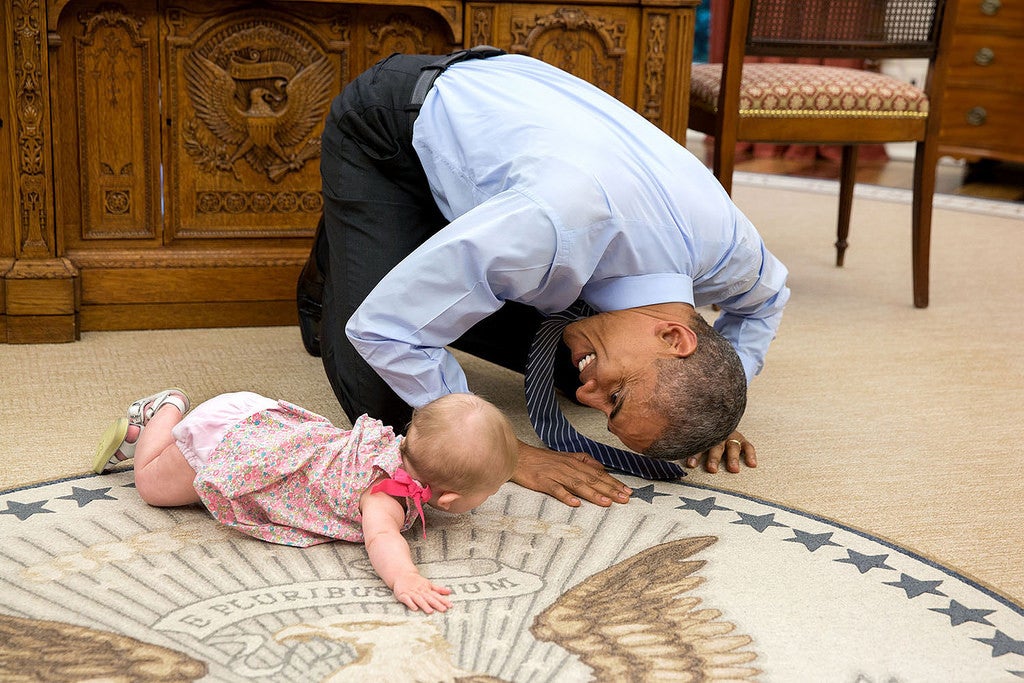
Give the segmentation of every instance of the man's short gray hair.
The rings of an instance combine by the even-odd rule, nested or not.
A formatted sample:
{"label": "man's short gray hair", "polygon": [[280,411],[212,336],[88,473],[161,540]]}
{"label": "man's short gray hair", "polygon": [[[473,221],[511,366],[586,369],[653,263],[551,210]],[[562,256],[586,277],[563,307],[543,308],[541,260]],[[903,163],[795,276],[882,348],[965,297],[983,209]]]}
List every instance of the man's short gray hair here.
{"label": "man's short gray hair", "polygon": [[732,344],[709,325],[698,312],[694,312],[690,327],[697,336],[697,349],[687,357],[657,360],[656,365],[656,382],[651,400],[653,406],[668,422],[667,427],[643,453],[649,457],[661,459],[678,460],[702,453],[712,446],[725,441],[738,425],[745,409],[747,384],[743,366]]}

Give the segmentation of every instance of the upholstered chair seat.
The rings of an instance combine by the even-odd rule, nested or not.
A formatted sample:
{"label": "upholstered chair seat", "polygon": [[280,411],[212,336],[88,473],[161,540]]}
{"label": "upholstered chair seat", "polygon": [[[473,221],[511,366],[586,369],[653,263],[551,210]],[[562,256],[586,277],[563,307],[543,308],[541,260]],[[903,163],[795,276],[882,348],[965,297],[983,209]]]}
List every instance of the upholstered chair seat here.
{"label": "upholstered chair seat", "polygon": [[[739,116],[805,117],[809,116],[862,118],[866,117],[927,119],[928,99],[926,93],[913,85],[885,75],[868,71],[833,66],[777,63],[749,63],[744,65],[739,94]],[[721,64],[696,64],[692,67],[691,106],[699,107],[711,113],[717,113],[721,83]]]}

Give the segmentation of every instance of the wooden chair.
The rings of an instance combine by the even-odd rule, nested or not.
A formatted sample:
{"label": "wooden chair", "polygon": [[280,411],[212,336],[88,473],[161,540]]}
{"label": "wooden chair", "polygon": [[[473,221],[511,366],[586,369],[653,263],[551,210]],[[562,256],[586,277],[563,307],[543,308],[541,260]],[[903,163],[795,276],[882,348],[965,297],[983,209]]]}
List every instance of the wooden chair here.
{"label": "wooden chair", "polygon": [[[913,182],[912,233],[913,295],[915,307],[928,306],[930,230],[936,166],[938,159],[939,106],[944,77],[944,56],[948,49],[939,47],[949,41],[942,28],[953,23],[944,19],[948,6],[955,7],[956,0],[735,0],[730,4],[723,64],[695,64],[692,69],[689,127],[714,137],[713,172],[727,191],[731,192],[736,141],[791,143],[835,144],[842,146],[836,266],[842,266],[847,243],[859,144],[916,141]],[[921,88],[869,71],[799,63],[745,63],[747,55],[826,58],[928,58],[927,80]]]}

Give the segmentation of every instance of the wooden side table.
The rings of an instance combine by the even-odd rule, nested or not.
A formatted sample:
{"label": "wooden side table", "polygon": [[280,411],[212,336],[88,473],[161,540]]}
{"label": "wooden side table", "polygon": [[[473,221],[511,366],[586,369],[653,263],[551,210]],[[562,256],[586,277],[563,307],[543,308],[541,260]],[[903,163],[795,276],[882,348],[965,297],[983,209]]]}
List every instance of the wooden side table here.
{"label": "wooden side table", "polygon": [[940,153],[970,159],[991,158],[1024,163],[1024,127],[1020,122],[1020,115],[1024,108],[1024,79],[1020,76],[1024,68],[1024,3],[1014,0],[960,0],[954,16],[955,26],[948,61],[940,138]]}

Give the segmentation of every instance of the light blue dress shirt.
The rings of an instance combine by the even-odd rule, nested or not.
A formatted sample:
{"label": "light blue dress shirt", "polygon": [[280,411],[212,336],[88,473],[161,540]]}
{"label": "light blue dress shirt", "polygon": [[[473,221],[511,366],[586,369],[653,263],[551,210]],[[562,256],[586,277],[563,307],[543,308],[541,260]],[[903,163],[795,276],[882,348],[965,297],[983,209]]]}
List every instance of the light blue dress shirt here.
{"label": "light blue dress shirt", "polygon": [[661,303],[717,304],[723,309],[714,326],[736,347],[749,381],[760,370],[789,296],[786,268],[767,250],[760,236],[703,164],[683,147],[627,106],[582,80],[531,57],[508,55],[454,64],[436,80],[415,123],[413,141],[437,204],[450,223],[406,258],[379,283],[349,321],[345,331],[358,351],[403,400],[416,407],[448,393],[468,390],[464,371],[444,347],[511,299],[547,313],[562,311],[580,297],[600,312]]}

